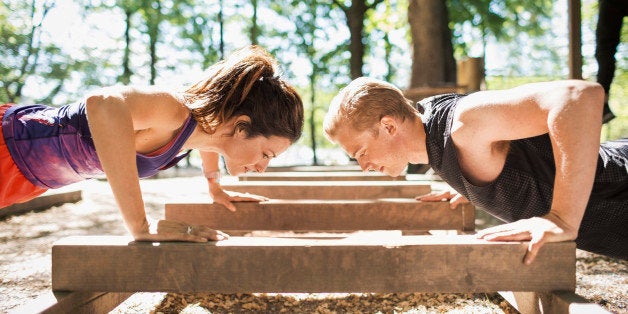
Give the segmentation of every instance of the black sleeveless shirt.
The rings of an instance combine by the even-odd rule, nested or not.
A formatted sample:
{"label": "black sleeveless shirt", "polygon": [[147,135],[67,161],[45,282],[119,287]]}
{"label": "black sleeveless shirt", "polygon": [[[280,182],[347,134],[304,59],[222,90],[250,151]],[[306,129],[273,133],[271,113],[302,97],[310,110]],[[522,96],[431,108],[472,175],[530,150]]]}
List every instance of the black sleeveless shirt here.
{"label": "black sleeveless shirt", "polygon": [[[555,173],[555,167],[551,142],[548,134],[511,141],[508,154],[502,171],[494,181],[484,186],[478,186],[471,183],[464,177],[458,163],[457,154],[451,136],[451,129],[454,111],[459,100],[466,95],[446,94],[425,99],[417,104],[423,115],[423,122],[426,133],[426,143],[429,163],[435,172],[453,188],[470,200],[473,204],[505,222],[545,215],[550,211]],[[592,191],[581,191],[591,195],[576,239],[577,247],[589,251],[628,260],[628,138],[601,144],[594,183]]]}

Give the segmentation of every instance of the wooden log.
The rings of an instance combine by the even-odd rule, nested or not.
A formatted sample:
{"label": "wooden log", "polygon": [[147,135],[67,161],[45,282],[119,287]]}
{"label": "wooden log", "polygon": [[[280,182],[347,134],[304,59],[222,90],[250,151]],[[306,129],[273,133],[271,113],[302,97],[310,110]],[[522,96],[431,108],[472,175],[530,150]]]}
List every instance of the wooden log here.
{"label": "wooden log", "polygon": [[305,165],[301,166],[270,166],[266,168],[265,172],[363,172],[359,165],[352,164],[350,165],[341,165],[321,166],[323,165],[315,166],[312,165],[308,166]]}
{"label": "wooden log", "polygon": [[484,58],[478,57],[480,58],[466,58],[457,62],[457,84],[465,87],[465,92],[469,93],[481,90],[485,82],[485,71]]}
{"label": "wooden log", "polygon": [[405,97],[413,101],[419,101],[425,98],[437,95],[453,93],[464,93],[466,86],[460,86],[451,84],[453,85],[433,86],[416,87],[404,90],[403,93]]}
{"label": "wooden log", "polygon": [[225,183],[221,184],[222,188],[226,190],[261,195],[271,198],[280,199],[366,199],[389,198],[411,198],[431,192],[430,183],[415,181],[303,181],[241,181],[233,183]]}
{"label": "wooden log", "polygon": [[180,221],[195,225],[205,225],[225,231],[261,230],[322,231],[373,230],[459,230],[470,231],[474,229],[474,212],[472,204],[459,205],[456,209],[451,209],[448,202],[422,202],[411,199],[381,199],[377,200],[275,200],[259,203],[238,203],[238,210],[234,212],[227,211],[222,205],[202,203],[166,203],[165,208],[165,219]]}
{"label": "wooden log", "polygon": [[71,188],[65,189],[60,189],[48,190],[43,194],[27,202],[14,204],[0,209],[0,219],[9,216],[22,214],[33,211],[40,211],[67,203],[75,203],[82,200],[82,191],[79,189]]}
{"label": "wooden log", "polygon": [[74,237],[62,239],[54,244],[52,250],[52,291],[168,292],[191,293],[202,292],[225,293],[270,293],[365,292],[382,293],[405,292],[491,292],[504,290],[519,291],[575,290],[575,242],[549,243],[545,245],[532,265],[524,266],[522,262],[528,243],[516,242],[489,242],[466,235],[453,236],[384,236],[335,239],[299,239],[251,237],[233,237],[225,241],[202,243],[168,242],[157,243],[135,242],[129,237]]}
{"label": "wooden log", "polygon": [[522,314],[540,314],[544,313],[561,314],[577,313],[586,314],[610,314],[607,310],[597,304],[589,302],[585,299],[571,291],[558,291],[550,293],[528,292],[521,292],[501,291],[498,293]]}
{"label": "wooden log", "polygon": [[344,172],[278,172],[256,173],[247,173],[238,176],[240,181],[394,181],[405,180],[405,175],[401,175],[397,177],[392,177],[376,172],[367,172],[359,173],[348,171]]}
{"label": "wooden log", "polygon": [[33,301],[11,312],[14,313],[24,313],[61,314],[71,313],[75,314],[88,313],[92,314],[99,313],[109,313],[133,294],[128,292],[118,293],[112,292],[108,293],[102,292],[85,292],[57,293],[49,292],[39,297]]}

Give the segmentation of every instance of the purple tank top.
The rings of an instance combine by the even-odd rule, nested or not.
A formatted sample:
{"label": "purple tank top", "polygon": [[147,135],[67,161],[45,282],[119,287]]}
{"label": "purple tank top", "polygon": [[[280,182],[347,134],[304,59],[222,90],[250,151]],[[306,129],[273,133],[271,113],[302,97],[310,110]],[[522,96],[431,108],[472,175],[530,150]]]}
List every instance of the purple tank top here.
{"label": "purple tank top", "polygon": [[[2,118],[2,129],[6,144],[16,165],[29,181],[42,188],[56,188],[87,179],[102,175],[103,171],[95,149],[88,123],[84,101],[60,107],[53,107],[42,105],[13,106],[7,110]],[[182,155],[177,156],[183,145],[195,128],[196,122],[190,115],[169,149],[156,156],[148,156],[137,153],[136,158],[139,177],[149,177],[164,169],[172,166],[187,155],[189,151]]]}

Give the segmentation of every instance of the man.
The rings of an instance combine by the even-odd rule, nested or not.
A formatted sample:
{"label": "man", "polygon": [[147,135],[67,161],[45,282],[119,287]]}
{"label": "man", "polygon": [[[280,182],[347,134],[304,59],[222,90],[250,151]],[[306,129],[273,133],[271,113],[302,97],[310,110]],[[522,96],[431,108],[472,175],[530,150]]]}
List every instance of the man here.
{"label": "man", "polygon": [[[376,170],[392,176],[400,175],[407,164],[429,164],[448,184],[473,203],[508,223],[481,231],[477,237],[495,241],[531,241],[523,263],[531,264],[544,243],[575,240],[578,248],[628,260],[628,139],[599,144],[604,91],[599,84],[576,80],[528,84],[508,90],[482,91],[468,95],[448,94],[425,99],[415,108],[399,89],[388,83],[368,78],[360,78],[353,81],[334,98],[325,119],[324,130],[328,140],[337,143],[366,170]],[[454,193],[446,193],[445,197],[459,203],[462,199]],[[428,202],[432,197],[418,198]]]}

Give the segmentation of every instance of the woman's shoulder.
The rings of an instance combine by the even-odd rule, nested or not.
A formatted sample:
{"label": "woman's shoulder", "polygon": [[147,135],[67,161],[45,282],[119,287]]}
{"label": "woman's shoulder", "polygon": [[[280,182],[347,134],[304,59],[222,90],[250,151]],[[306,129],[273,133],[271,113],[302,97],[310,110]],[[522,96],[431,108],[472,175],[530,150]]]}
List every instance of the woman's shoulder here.
{"label": "woman's shoulder", "polygon": [[104,95],[111,95],[115,97],[120,97],[129,109],[133,120],[147,123],[153,127],[178,129],[186,120],[190,116],[190,111],[183,103],[181,99],[175,91],[165,88],[157,86],[110,86],[99,90]]}

